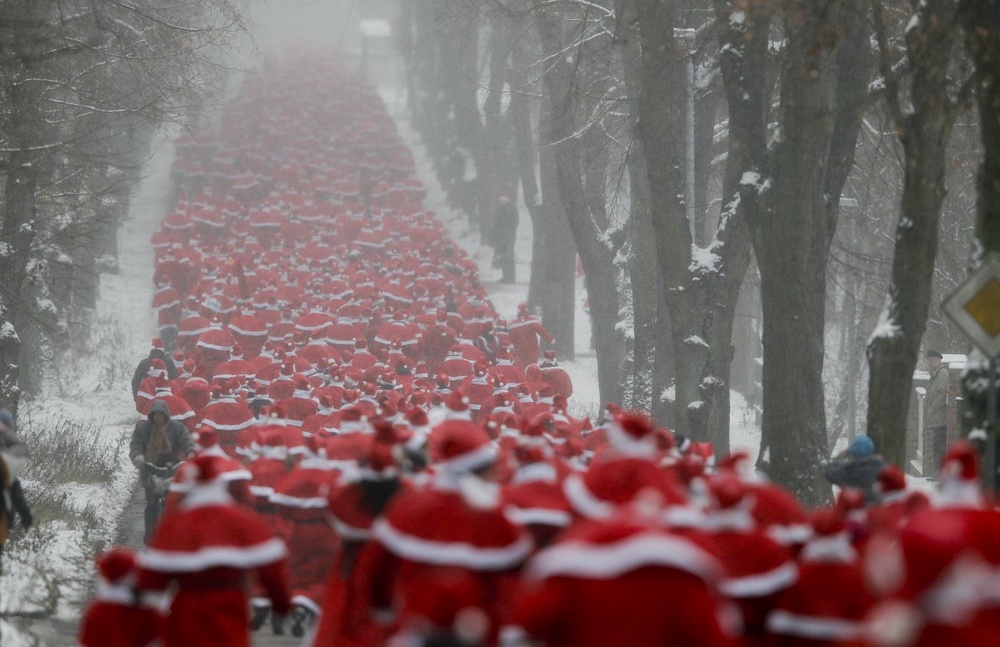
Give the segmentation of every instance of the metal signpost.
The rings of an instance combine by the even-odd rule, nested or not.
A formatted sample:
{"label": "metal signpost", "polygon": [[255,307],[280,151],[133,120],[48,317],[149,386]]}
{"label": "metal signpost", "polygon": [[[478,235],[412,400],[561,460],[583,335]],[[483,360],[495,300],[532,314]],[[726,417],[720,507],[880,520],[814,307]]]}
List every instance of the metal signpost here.
{"label": "metal signpost", "polygon": [[996,489],[997,473],[997,406],[996,359],[1000,353],[1000,254],[992,251],[974,272],[944,299],[941,306],[949,317],[988,359],[990,364],[988,372],[986,462],[989,488]]}

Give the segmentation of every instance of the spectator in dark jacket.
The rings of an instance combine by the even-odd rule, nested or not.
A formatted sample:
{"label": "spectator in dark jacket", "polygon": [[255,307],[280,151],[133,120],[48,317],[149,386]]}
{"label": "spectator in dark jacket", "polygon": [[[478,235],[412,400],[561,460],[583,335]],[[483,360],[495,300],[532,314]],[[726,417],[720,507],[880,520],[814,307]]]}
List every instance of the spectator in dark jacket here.
{"label": "spectator in dark jacket", "polygon": [[179,374],[178,370],[171,357],[168,356],[164,350],[162,341],[158,338],[153,339],[153,345],[147,357],[140,361],[134,372],[132,380],[132,396],[134,400],[142,382],[147,376],[153,359],[159,359],[163,361],[167,370],[169,380],[173,380],[177,378]]}
{"label": "spectator in dark jacket", "polygon": [[502,271],[501,283],[515,283],[515,256],[514,249],[519,218],[517,207],[512,203],[506,195],[502,194],[498,198],[498,204],[493,223],[494,266],[499,266]]}
{"label": "spectator in dark jacket", "polygon": [[[168,405],[164,400],[154,400],[151,404],[146,420],[140,420],[134,428],[130,444],[130,459],[137,468],[142,469],[144,464],[160,467],[169,467],[187,459],[194,452],[194,445],[190,432],[180,421],[172,420]],[[148,540],[158,520],[161,506],[161,494],[157,492],[145,469],[141,479],[146,495],[145,521],[146,525],[146,540]]]}
{"label": "spectator in dark jacket", "polygon": [[827,463],[824,469],[824,477],[831,483],[840,487],[857,489],[865,493],[868,504],[877,502],[877,496],[874,490],[874,485],[885,464],[882,457],[874,453],[874,444],[871,438],[866,435],[859,435],[852,440],[847,450],[838,457]]}

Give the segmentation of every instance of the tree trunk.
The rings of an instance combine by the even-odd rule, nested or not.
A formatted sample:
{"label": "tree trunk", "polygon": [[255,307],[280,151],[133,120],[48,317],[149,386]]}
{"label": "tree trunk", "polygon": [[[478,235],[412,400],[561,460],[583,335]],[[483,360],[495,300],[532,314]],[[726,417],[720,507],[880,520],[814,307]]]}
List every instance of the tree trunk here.
{"label": "tree trunk", "polygon": [[[1000,48],[1000,0],[962,0],[959,5],[959,13],[964,27],[966,48],[974,65],[984,158],[978,174],[978,198],[975,230],[980,256],[973,259],[975,264],[981,263],[982,257],[991,252],[1000,252],[1000,59],[996,56]],[[998,383],[997,362],[987,360],[978,352],[971,354],[963,378],[963,411],[962,428],[965,435],[982,429],[996,445],[1000,430],[989,428],[989,396],[986,377],[993,371],[994,384]],[[996,488],[996,474],[991,485]]]}
{"label": "tree trunk", "polygon": [[619,401],[622,392],[621,355],[621,334],[616,328],[619,312],[617,269],[614,260],[623,241],[610,235],[603,214],[596,211],[593,185],[602,181],[596,180],[594,169],[590,169],[590,195],[584,177],[590,152],[583,140],[592,124],[584,124],[580,118],[583,108],[584,94],[581,90],[585,53],[582,48],[575,49],[577,61],[572,63],[560,53],[564,41],[557,18],[550,7],[542,8],[536,0],[536,22],[545,55],[553,61],[544,79],[551,104],[548,139],[554,155],[559,194],[587,277],[588,291],[594,329],[594,340],[597,353],[600,395],[602,402]]}
{"label": "tree trunk", "polygon": [[[880,322],[868,345],[868,357],[870,373],[867,421],[867,431],[886,461],[901,466],[906,465],[906,438],[907,418],[912,392],[912,378],[929,312],[941,209],[945,194],[945,154],[955,110],[948,96],[949,55],[954,39],[955,5],[951,3],[917,3],[916,24],[906,32],[907,52],[912,78],[909,94],[912,110],[904,114],[898,105],[901,98],[890,80],[887,97],[904,150],[904,182],[900,217],[897,226],[889,296]],[[883,77],[891,73],[884,32],[879,34],[880,46],[883,50]]]}
{"label": "tree trunk", "polygon": [[539,165],[542,196],[540,227],[534,231],[539,239],[533,250],[537,250],[539,258],[533,258],[532,274],[539,273],[538,301],[531,302],[532,307],[541,309],[543,323],[555,339],[555,349],[562,359],[573,359],[575,355],[576,262],[577,254],[575,243],[570,228],[566,208],[561,195],[554,147],[551,140],[552,100],[547,86],[543,96],[539,130],[544,136]]}
{"label": "tree trunk", "polygon": [[[6,408],[16,414],[22,392],[20,382],[22,345],[20,336],[29,319],[24,297],[24,286],[28,276],[31,249],[36,233],[36,191],[41,153],[31,152],[40,127],[41,117],[38,111],[37,83],[17,82],[16,77],[32,77],[31,70],[24,64],[33,48],[26,32],[18,32],[12,39],[8,52],[0,61],[4,70],[11,75],[6,78],[4,92],[10,115],[7,145],[11,150],[7,158],[6,178],[0,215],[0,408]],[[12,52],[18,52],[21,58],[15,61]]]}
{"label": "tree trunk", "polygon": [[[675,375],[675,413],[671,423],[678,432],[696,439],[712,442],[720,454],[729,448],[729,392],[733,318],[740,285],[749,260],[749,239],[744,225],[727,205],[706,247],[699,246],[692,234],[693,223],[688,218],[684,177],[685,139],[688,135],[685,114],[687,76],[685,54],[673,37],[676,21],[671,6],[650,0],[636,2],[642,46],[638,129],[646,156],[650,205],[665,300],[669,311]],[[735,194],[735,180],[725,187]]]}

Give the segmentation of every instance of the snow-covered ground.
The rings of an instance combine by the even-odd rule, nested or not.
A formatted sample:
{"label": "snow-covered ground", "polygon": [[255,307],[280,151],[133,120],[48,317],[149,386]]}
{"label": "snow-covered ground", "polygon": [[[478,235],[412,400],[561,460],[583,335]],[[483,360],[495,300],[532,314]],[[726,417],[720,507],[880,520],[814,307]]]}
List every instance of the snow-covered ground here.
{"label": "snow-covered ground", "polygon": [[[88,339],[60,362],[61,372],[48,383],[42,396],[22,404],[19,429],[33,449],[33,460],[23,484],[30,500],[42,494],[43,505],[35,507],[35,525],[26,533],[19,534],[5,546],[0,584],[0,607],[5,617],[1,622],[3,647],[65,645],[72,642],[54,628],[61,623],[70,632],[90,592],[93,575],[93,555],[114,542],[118,520],[136,484],[136,472],[128,460],[127,444],[137,416],[129,392],[133,368],[149,351],[151,338],[156,334],[155,319],[151,309],[153,262],[149,239],[164,215],[170,185],[169,169],[173,154],[171,144],[161,143],[144,170],[144,179],[133,201],[130,216],[119,232],[120,273],[101,276],[100,295]],[[52,474],[53,461],[62,473]]]}

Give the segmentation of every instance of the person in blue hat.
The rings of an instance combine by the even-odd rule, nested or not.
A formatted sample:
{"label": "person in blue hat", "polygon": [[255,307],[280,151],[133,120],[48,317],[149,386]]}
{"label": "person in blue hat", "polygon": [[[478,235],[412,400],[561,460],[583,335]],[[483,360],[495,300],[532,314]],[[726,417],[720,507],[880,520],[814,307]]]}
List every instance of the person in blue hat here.
{"label": "person in blue hat", "polygon": [[831,483],[840,487],[857,489],[865,493],[868,503],[873,503],[877,501],[877,495],[874,489],[874,485],[885,464],[881,456],[875,453],[874,443],[868,435],[859,435],[851,440],[847,449],[838,456],[826,464],[824,468],[824,477]]}

